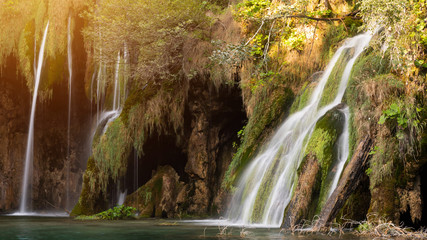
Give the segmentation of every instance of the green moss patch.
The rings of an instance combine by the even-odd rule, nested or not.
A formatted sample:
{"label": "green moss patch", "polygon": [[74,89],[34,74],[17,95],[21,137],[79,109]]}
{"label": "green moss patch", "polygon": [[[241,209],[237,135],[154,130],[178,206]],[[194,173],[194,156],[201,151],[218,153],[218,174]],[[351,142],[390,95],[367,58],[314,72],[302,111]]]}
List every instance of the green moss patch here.
{"label": "green moss patch", "polygon": [[308,142],[304,158],[309,155],[312,155],[319,162],[321,170],[321,184],[319,202],[316,212],[319,213],[326,200],[331,182],[330,175],[332,166],[337,159],[336,148],[336,143],[342,132],[343,124],[344,119],[342,113],[334,109],[330,111],[316,123],[316,126]]}
{"label": "green moss patch", "polygon": [[262,133],[267,129],[273,127],[283,116],[287,110],[289,108],[294,97],[293,91],[290,88],[282,87],[272,93],[270,96],[266,97],[256,105],[254,112],[245,128],[243,129],[242,142],[234,157],[232,162],[227,170],[223,184],[223,187],[230,188],[238,175],[254,155],[257,150],[262,139],[266,137]]}

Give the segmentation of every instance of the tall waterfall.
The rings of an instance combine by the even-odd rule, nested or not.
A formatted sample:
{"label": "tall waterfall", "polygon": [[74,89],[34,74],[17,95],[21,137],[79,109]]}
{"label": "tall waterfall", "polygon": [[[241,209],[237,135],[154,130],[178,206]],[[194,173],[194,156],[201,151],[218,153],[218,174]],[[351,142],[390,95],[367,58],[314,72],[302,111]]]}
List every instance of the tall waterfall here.
{"label": "tall waterfall", "polygon": [[70,175],[70,166],[71,162],[70,149],[70,134],[71,116],[72,84],[72,49],[71,28],[71,16],[69,16],[68,21],[68,38],[67,36],[68,44],[67,50],[68,56],[68,66],[69,78],[69,82],[68,89],[69,87],[68,110],[68,118],[67,139],[67,163],[66,165],[67,167],[66,172],[67,170],[66,177],[66,209],[70,208]]}
{"label": "tall waterfall", "polygon": [[[251,162],[244,171],[237,184],[237,189],[233,196],[231,204],[227,214],[230,221],[240,224],[258,224],[276,227],[280,226],[284,215],[284,211],[292,196],[292,191],[295,181],[297,170],[302,160],[308,140],[311,135],[318,120],[328,111],[340,104],[344,95],[352,68],[357,58],[369,44],[372,34],[362,34],[348,40],[340,47],[332,58],[313,92],[307,105],[301,110],[289,116],[279,128],[267,144],[261,148],[260,152]],[[341,55],[349,57],[342,75],[339,87],[333,101],[325,106],[320,106],[323,92],[334,67],[339,61]],[[344,150],[342,158],[343,165],[347,158]],[[333,177],[334,181],[338,182],[339,175]],[[348,149],[348,141],[343,147]],[[337,170],[335,174],[340,174]],[[343,137],[348,138],[348,135]]]}
{"label": "tall waterfall", "polygon": [[33,95],[29,128],[26,151],[25,165],[24,169],[22,185],[22,192],[19,213],[25,213],[32,209],[27,209],[27,205],[31,197],[29,197],[29,182],[31,178],[32,174],[33,162],[33,156],[34,134],[34,121],[36,106],[38,91],[40,80],[41,72],[43,65],[44,53],[45,45],[49,24],[48,22],[45,29],[43,38],[42,43],[40,49],[38,60],[37,70],[35,74],[35,85]]}

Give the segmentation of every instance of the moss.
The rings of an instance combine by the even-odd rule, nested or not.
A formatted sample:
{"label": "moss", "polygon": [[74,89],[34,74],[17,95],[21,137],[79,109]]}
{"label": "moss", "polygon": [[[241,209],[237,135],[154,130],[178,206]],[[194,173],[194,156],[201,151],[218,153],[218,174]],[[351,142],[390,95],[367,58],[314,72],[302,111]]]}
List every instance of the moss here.
{"label": "moss", "polygon": [[345,25],[347,30],[349,31],[350,35],[354,35],[357,34],[359,28],[363,25],[363,21],[360,19],[355,19],[351,17],[347,17],[344,19],[344,23]]}
{"label": "moss", "polygon": [[315,87],[315,84],[308,84],[307,82],[303,85],[302,89],[291,106],[290,111],[291,114],[296,112],[304,108],[310,100],[311,95]]}
{"label": "moss", "polygon": [[125,174],[127,166],[127,160],[131,150],[132,144],[130,134],[127,129],[124,125],[119,117],[112,122],[105,133],[100,139],[93,147],[93,151],[95,163],[102,173],[98,178],[102,187],[102,189],[105,193],[108,182],[111,177],[114,181]]}
{"label": "moss", "polygon": [[100,171],[96,165],[93,157],[90,157],[87,164],[87,168],[83,176],[83,182],[82,191],[80,195],[78,203],[74,207],[70,214],[71,216],[90,215],[94,214],[101,211],[105,209],[107,204],[106,200],[104,196],[100,191],[100,187],[95,180],[97,180],[93,177],[99,175]]}
{"label": "moss", "polygon": [[80,195],[79,201],[72,211],[72,215],[91,215],[106,209],[106,197],[109,184],[111,180],[115,181],[126,173],[127,163],[132,144],[129,135],[120,118],[119,118],[111,123],[105,134],[101,136],[99,140],[94,143],[93,152],[93,156],[90,157],[87,164],[87,168],[83,176],[83,184],[82,191]]}
{"label": "moss", "polygon": [[260,140],[267,136],[262,136],[266,128],[273,127],[282,118],[289,108],[294,97],[293,91],[290,88],[282,87],[274,91],[271,96],[266,97],[256,105],[253,115],[246,126],[243,131],[243,140],[229,167],[225,175],[225,178],[223,183],[223,187],[230,188],[238,175],[254,155],[258,148]]}
{"label": "moss", "polygon": [[387,51],[385,54],[371,48],[361,54],[356,61],[352,69],[350,80],[350,82],[356,78],[361,78],[365,80],[375,77],[375,76],[390,73],[391,67],[389,60],[390,58]]}
{"label": "moss", "polygon": [[335,98],[338,92],[342,77],[344,71],[348,62],[352,56],[354,51],[353,49],[345,49],[342,53],[337,62],[332,70],[327,82],[323,91],[323,94],[318,107],[322,107],[327,105],[331,103]]}
{"label": "moss", "polygon": [[399,204],[395,189],[395,180],[393,177],[389,177],[386,181],[382,182],[382,184],[371,191],[372,198],[370,207],[368,212],[376,215],[380,218],[384,219],[387,221],[393,221],[399,219],[395,219],[395,215],[398,210],[397,207]]}
{"label": "moss", "polygon": [[[176,174],[172,167],[168,166],[160,166],[157,170],[155,175],[145,184],[133,193],[126,198],[125,205],[131,206],[135,208],[140,212],[139,216],[141,218],[158,217],[162,217],[161,204],[162,197],[163,183],[163,176],[167,175]],[[176,189],[179,189],[183,186],[179,185]]]}
{"label": "moss", "polygon": [[154,84],[147,84],[145,88],[139,88],[135,90],[132,91],[128,98],[127,98],[121,114],[121,118],[124,124],[128,126],[129,120],[129,114],[132,108],[135,106],[148,101],[152,98],[157,94],[159,90],[159,86]]}
{"label": "moss", "polygon": [[350,156],[352,156],[355,148],[357,140],[362,133],[360,131],[360,123],[356,123],[355,111],[364,112],[368,120],[372,116],[371,104],[370,99],[361,92],[361,87],[364,81],[372,79],[385,89],[391,87],[400,89],[403,85],[400,80],[390,73],[390,64],[388,60],[389,58],[386,53],[384,56],[380,53],[372,49],[368,49],[359,56],[354,65],[350,76],[348,86],[344,97],[344,101],[349,106],[351,115],[350,120],[350,139],[349,137]]}
{"label": "moss", "polygon": [[319,203],[317,206],[316,214],[320,211],[326,200],[331,182],[331,168],[337,159],[336,148],[336,142],[342,131],[343,117],[341,113],[334,109],[329,112],[317,122],[314,130],[307,144],[305,155],[305,159],[309,154],[316,158],[320,165],[321,169],[321,185],[319,197]]}
{"label": "moss", "polygon": [[269,173],[262,179],[262,183],[261,184],[262,188],[258,191],[254,205],[253,210],[254,208],[253,213],[251,217],[251,221],[254,222],[260,222],[262,219],[266,205],[268,199],[271,194],[272,189],[274,185],[277,181],[278,175],[276,175],[276,171],[278,170],[278,164],[280,164],[281,154],[282,156],[283,147],[281,147],[274,159],[273,163],[271,164],[269,168],[266,172]]}
{"label": "moss", "polygon": [[338,44],[349,36],[345,29],[344,25],[340,24],[338,25],[331,23],[333,24],[328,24],[323,39],[322,47],[321,51],[321,55],[324,62],[328,62],[329,59],[333,56],[336,51]]}

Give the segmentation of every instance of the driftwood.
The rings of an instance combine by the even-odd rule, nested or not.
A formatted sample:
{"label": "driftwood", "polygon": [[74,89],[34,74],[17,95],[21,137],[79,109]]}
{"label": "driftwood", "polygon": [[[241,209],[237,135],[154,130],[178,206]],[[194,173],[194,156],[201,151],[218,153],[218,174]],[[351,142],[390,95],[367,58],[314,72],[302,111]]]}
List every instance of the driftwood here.
{"label": "driftwood", "polygon": [[334,219],[346,201],[358,186],[360,182],[361,176],[367,168],[371,150],[373,142],[370,136],[366,136],[359,144],[351,160],[345,169],[343,173],[340,181],[338,185],[332,194],[327,201],[320,214],[318,219],[315,224],[312,230],[315,231],[328,231],[331,223]]}

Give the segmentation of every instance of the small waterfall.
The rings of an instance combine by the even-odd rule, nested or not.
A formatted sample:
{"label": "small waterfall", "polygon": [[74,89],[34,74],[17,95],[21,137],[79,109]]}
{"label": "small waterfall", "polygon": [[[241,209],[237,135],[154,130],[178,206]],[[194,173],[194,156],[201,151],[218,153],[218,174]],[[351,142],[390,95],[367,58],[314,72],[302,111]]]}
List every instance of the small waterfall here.
{"label": "small waterfall", "polygon": [[27,209],[27,205],[31,197],[29,197],[29,182],[32,175],[33,161],[33,156],[34,134],[34,121],[37,99],[39,85],[40,81],[41,71],[43,66],[44,52],[46,39],[49,26],[49,22],[48,22],[45,29],[42,42],[39,53],[37,69],[35,77],[35,85],[33,95],[29,128],[26,151],[25,165],[24,169],[22,185],[22,192],[19,213],[26,213]]}
{"label": "small waterfall", "polygon": [[103,66],[100,62],[97,77],[97,82],[96,97],[97,115],[97,122],[101,121],[100,120],[100,113],[102,109],[101,100],[102,102],[102,90],[103,86],[101,86],[101,83],[103,79]]}
{"label": "small waterfall", "polygon": [[118,54],[116,65],[114,81],[115,80],[114,92],[113,107],[113,111],[117,111],[120,107],[120,89],[119,76],[120,58],[120,51]]}
{"label": "small waterfall", "polygon": [[120,55],[120,51],[118,54],[115,70],[114,80],[115,84],[114,83],[113,102],[113,107],[112,111],[104,112],[100,116],[104,115],[104,117],[100,119],[103,120],[108,119],[108,120],[105,125],[102,132],[102,136],[106,132],[110,123],[119,117],[122,109],[120,103],[120,82],[119,78],[120,68],[120,59],[121,61]]}
{"label": "small waterfall", "polygon": [[[94,130],[92,132],[90,143],[91,141],[91,144],[95,135],[102,136],[107,130],[110,123],[119,117],[122,110],[121,97],[121,88],[122,84],[120,84],[120,65],[121,57],[119,51],[117,58],[114,74],[113,104],[112,110],[106,112],[103,108],[103,95],[105,84],[103,84],[104,76],[106,75],[105,70],[105,66],[103,66],[101,62],[98,67],[96,97],[97,112],[96,115],[97,116]],[[124,91],[126,91],[126,83],[123,84]],[[126,94],[125,97],[126,100]]]}
{"label": "small waterfall", "polygon": [[127,190],[123,192],[119,192],[118,197],[117,205],[119,206],[123,205],[127,195]]}
{"label": "small waterfall", "polygon": [[66,165],[67,167],[66,172],[67,170],[66,177],[66,208],[69,209],[70,205],[70,166],[71,162],[70,145],[70,133],[71,117],[71,113],[72,91],[72,49],[71,28],[71,16],[69,16],[68,21],[68,45],[67,49],[68,55],[68,66],[69,78],[69,82],[68,89],[69,87],[68,110],[68,118],[67,139],[67,163]]}
{"label": "small waterfall", "polygon": [[338,140],[338,161],[336,167],[335,165],[336,171],[333,172],[333,178],[327,197],[329,198],[337,186],[339,179],[344,168],[344,166],[349,156],[349,123],[350,115],[349,108],[347,105],[344,109],[340,109],[340,110],[344,115],[344,122],[343,131]]}
{"label": "small waterfall", "polygon": [[[275,227],[279,227],[283,219],[284,211],[292,196],[292,191],[296,176],[296,172],[302,160],[307,143],[313,131],[317,121],[327,112],[336,106],[341,103],[344,94],[346,89],[351,70],[356,59],[369,44],[372,35],[368,34],[362,34],[348,40],[340,47],[332,58],[312,94],[306,107],[299,111],[289,116],[278,129],[266,146],[262,148],[260,153],[254,158],[244,171],[237,184],[237,189],[233,196],[227,215],[229,220],[241,225],[250,224],[260,224]],[[333,101],[324,107],[319,106],[323,95],[323,92],[334,67],[338,62],[342,54],[346,54],[350,55],[350,59],[345,66],[337,93]],[[343,50],[353,50],[352,56],[350,52]]]}
{"label": "small waterfall", "polygon": [[93,116],[93,86],[96,75],[96,68],[94,72],[92,75],[90,89],[90,100],[91,112],[91,116]]}

